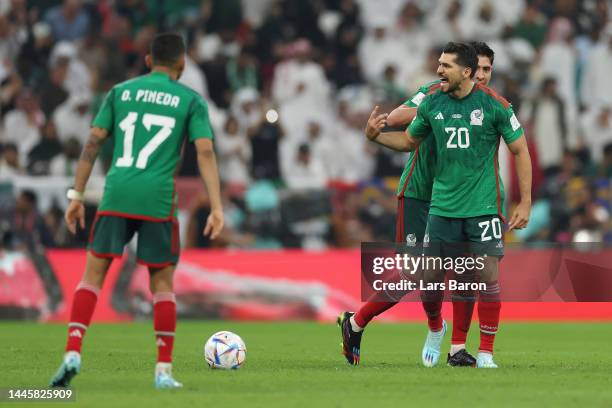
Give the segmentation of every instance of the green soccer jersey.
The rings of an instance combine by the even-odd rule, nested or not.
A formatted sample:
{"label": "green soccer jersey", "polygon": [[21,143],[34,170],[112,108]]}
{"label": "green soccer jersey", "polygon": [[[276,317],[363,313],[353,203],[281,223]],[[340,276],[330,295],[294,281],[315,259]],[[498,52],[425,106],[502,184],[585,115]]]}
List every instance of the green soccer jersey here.
{"label": "green soccer jersey", "polygon": [[508,145],[523,136],[523,130],[509,103],[489,88],[481,85],[474,85],[472,92],[462,99],[456,99],[438,89],[424,98],[417,111],[417,115],[409,127],[410,132],[415,138],[422,139],[433,136],[436,143],[436,154],[437,158],[430,210],[430,214],[454,218],[464,218],[496,214],[504,217],[504,188],[499,173],[497,154],[501,135]]}
{"label": "green soccer jersey", "polygon": [[[431,198],[436,159],[435,152],[435,141],[433,137],[427,137],[419,146],[415,151],[411,152],[408,160],[401,176],[397,191],[398,196],[403,196],[407,198],[413,198],[430,202]],[[403,105],[417,109],[427,94],[434,92],[440,87],[440,81],[436,80],[422,87],[408,100]]]}
{"label": "green soccer jersey", "polygon": [[111,167],[107,175],[103,197],[98,210],[100,214],[110,214],[134,218],[157,220],[168,220],[175,216],[176,206],[174,179],[184,142],[202,138],[213,139],[213,133],[209,122],[207,104],[195,91],[173,80],[165,73],[154,72],[119,84],[110,90],[91,126],[105,129],[114,135],[115,142]]}

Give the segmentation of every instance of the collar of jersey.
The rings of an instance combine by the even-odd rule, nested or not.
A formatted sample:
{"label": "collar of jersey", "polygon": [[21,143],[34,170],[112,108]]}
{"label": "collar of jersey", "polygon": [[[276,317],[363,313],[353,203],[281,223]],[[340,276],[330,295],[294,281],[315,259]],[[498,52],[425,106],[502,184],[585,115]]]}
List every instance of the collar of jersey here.
{"label": "collar of jersey", "polygon": [[449,98],[457,101],[461,101],[465,100],[469,98],[476,92],[478,87],[479,87],[479,84],[474,82],[473,86],[470,92],[464,97],[460,99],[454,97],[449,94],[448,93]]}
{"label": "collar of jersey", "polygon": [[170,78],[169,74],[163,72],[157,71],[151,71],[149,75],[152,77],[163,78],[170,79]]}

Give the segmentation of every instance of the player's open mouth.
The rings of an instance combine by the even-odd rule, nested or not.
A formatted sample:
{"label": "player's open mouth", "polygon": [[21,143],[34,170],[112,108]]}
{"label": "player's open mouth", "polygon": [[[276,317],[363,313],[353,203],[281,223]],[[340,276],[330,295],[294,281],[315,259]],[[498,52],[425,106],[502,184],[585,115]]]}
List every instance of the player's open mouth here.
{"label": "player's open mouth", "polygon": [[440,83],[443,84],[448,84],[448,79],[444,77],[440,77]]}

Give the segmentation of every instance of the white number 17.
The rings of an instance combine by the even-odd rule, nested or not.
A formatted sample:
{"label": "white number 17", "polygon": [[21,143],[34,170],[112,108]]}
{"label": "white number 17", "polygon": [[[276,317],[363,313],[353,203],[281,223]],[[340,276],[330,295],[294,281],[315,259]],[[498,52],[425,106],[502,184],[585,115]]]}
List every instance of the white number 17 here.
{"label": "white number 17", "polygon": [[[148,132],[152,126],[159,126],[161,128],[140,151],[136,160],[136,167],[140,169],[145,169],[149,158],[152,154],[171,134],[176,122],[175,118],[147,113],[142,116],[142,123]],[[119,124],[120,129],[124,132],[123,149],[123,154],[116,162],[116,167],[130,167],[134,164],[133,147],[136,120],[138,120],[138,113],[134,112],[130,112]]]}

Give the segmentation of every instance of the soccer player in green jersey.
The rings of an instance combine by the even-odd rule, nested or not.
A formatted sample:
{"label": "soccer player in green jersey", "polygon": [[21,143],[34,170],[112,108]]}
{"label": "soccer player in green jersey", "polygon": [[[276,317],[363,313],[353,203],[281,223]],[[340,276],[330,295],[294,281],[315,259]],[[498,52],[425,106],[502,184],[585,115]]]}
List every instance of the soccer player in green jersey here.
{"label": "soccer player in green jersey", "polygon": [[[440,244],[462,242],[470,244],[470,251],[477,256],[487,255],[481,275],[488,288],[479,292],[479,310],[481,339],[477,361],[477,367],[490,368],[497,367],[493,360],[493,345],[499,322],[500,302],[497,278],[499,257],[503,255],[502,221],[504,222],[504,191],[498,168],[497,151],[501,135],[516,160],[521,200],[507,223],[509,229],[526,227],[529,217],[531,202],[531,162],[522,128],[508,102],[490,89],[472,81],[477,65],[476,51],[469,44],[448,43],[439,60],[440,88],[423,99],[404,138],[395,138],[392,142],[397,150],[410,151],[416,149],[423,140],[429,137],[435,140],[437,161],[425,242],[428,255],[436,256],[449,249]],[[425,366],[433,366],[439,361],[440,347],[447,326],[441,318],[441,301],[424,301],[430,328],[422,355]],[[386,119],[386,115],[377,115],[375,111],[370,120],[368,138],[375,140],[382,136],[380,143],[386,142],[384,133],[380,133]],[[426,270],[426,277],[440,279],[436,274]]]}
{"label": "soccer player in green jersey", "polygon": [[213,148],[213,132],[210,125],[206,102],[196,92],[177,82],[185,66],[185,47],[181,36],[166,32],[155,37],[146,61],[151,73],[116,85],[110,90],[93,122],[91,132],[78,164],[74,187],[67,193],[70,201],[64,217],[72,234],[78,226],[85,228],[83,198],[89,176],[102,144],[113,133],[115,141],[112,165],[107,175],[104,193],[91,229],[85,272],[75,292],[71,311],[66,351],[62,364],[50,382],[52,387],[66,387],[80,370],[82,340],[91,321],[100,289],[113,258],[121,258],[126,243],[138,232],[137,261],[150,269],[150,286],[153,296],[153,317],[158,353],[155,371],[155,387],[160,388],[176,388],[182,385],[172,377],[172,353],[176,323],[176,307],[173,289],[173,274],[178,261],[180,248],[177,217],[175,179],[184,143],[192,142],[196,145],[199,168],[210,197],[211,211],[203,233],[214,239],[220,233],[224,222],[216,160]]}
{"label": "soccer player in green jersey", "polygon": [[[396,242],[404,242],[409,245],[423,242],[430,204],[436,160],[433,138],[428,138],[410,155],[403,172],[397,189],[398,201],[398,209],[396,231]],[[371,320],[399,302],[390,300],[383,302],[376,297],[362,305],[356,313],[344,312],[339,319],[343,341],[343,353],[350,364],[358,364],[362,333]],[[453,292],[453,328],[451,349],[446,362],[452,366],[474,366],[477,360],[464,349],[471,321],[474,306],[473,293],[469,291]],[[383,137],[389,139],[405,137],[404,130],[416,115],[417,108],[428,93],[435,92],[440,86],[439,79],[419,88],[417,92],[401,105],[391,112],[386,118],[385,127],[381,132],[389,132]],[[487,87],[491,79],[494,59],[494,51],[485,42],[471,42],[478,55],[478,65],[474,81]],[[393,143],[389,146],[382,143],[383,135],[376,141],[393,149]]]}
{"label": "soccer player in green jersey", "polygon": [[[425,242],[427,255],[441,256],[449,250],[447,243],[465,242],[469,244],[470,253],[484,258],[484,270],[479,274],[487,289],[480,291],[478,308],[480,321],[481,338],[477,360],[477,367],[488,368],[498,367],[493,360],[493,345],[499,323],[500,303],[498,277],[499,259],[503,254],[502,222],[505,222],[504,190],[498,167],[497,153],[501,135],[515,157],[521,198],[508,223],[508,229],[524,228],[528,222],[531,204],[531,162],[523,130],[508,102],[489,88],[472,82],[477,64],[476,51],[470,45],[459,43],[448,43],[440,57],[438,73],[441,81],[440,89],[426,96],[420,105],[403,141],[405,151],[414,150],[424,138],[431,137],[435,140],[437,161]],[[423,363],[431,367],[437,363],[446,326],[441,316],[441,300],[424,301],[430,330],[423,350]],[[439,281],[444,278],[433,271],[426,271],[426,278]]]}

